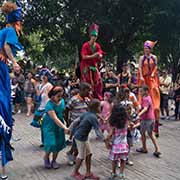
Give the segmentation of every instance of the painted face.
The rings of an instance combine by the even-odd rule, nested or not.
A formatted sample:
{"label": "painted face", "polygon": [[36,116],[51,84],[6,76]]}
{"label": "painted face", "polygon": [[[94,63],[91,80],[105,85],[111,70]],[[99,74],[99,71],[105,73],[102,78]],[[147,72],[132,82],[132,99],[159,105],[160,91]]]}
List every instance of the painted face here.
{"label": "painted face", "polygon": [[151,53],[151,49],[147,47],[144,47],[144,54],[150,54]]}

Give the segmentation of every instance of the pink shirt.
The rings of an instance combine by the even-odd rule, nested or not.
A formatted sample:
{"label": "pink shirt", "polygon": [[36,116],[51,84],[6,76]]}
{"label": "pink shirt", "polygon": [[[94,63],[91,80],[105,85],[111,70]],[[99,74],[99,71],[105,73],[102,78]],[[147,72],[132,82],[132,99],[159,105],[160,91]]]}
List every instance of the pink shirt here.
{"label": "pink shirt", "polygon": [[142,103],[141,104],[142,110],[145,106],[147,109],[147,111],[143,114],[141,115],[141,119],[144,120],[155,120],[154,110],[152,100],[150,96],[148,95],[149,96],[144,96],[142,99]]}
{"label": "pink shirt", "polygon": [[101,112],[102,117],[105,118],[109,117],[109,116],[111,112],[112,106],[109,102],[105,101],[102,101],[101,104],[102,111]]}

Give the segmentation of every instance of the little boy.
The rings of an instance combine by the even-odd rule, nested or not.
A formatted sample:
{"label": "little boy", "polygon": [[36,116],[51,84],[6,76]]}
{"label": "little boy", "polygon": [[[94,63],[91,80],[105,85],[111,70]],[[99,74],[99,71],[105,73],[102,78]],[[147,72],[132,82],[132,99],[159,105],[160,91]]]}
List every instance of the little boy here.
{"label": "little boy", "polygon": [[139,114],[138,114],[141,120],[140,124],[140,128],[142,143],[142,148],[137,149],[136,151],[142,153],[146,153],[148,152],[146,144],[146,130],[148,134],[154,145],[155,149],[154,156],[159,157],[160,155],[161,154],[155,138],[153,132],[155,119],[153,105],[152,100],[149,94],[149,90],[148,86],[143,86],[140,88],[140,92],[142,96],[141,110],[140,110]]}
{"label": "little boy", "polygon": [[[76,160],[76,164],[72,176],[73,177],[78,180],[82,180],[87,178],[97,180],[101,179],[100,178],[91,172],[91,162],[92,152],[91,152],[89,143],[88,138],[90,132],[93,127],[95,131],[99,138],[104,139],[104,137],[99,128],[99,126],[96,114],[100,112],[100,101],[96,99],[95,99],[91,101],[88,107],[88,112],[82,114],[80,117],[79,123],[75,129],[74,138],[77,146],[78,152],[78,156]],[[86,169],[86,174],[85,176],[80,174],[79,170],[81,166],[84,159],[85,159]]]}

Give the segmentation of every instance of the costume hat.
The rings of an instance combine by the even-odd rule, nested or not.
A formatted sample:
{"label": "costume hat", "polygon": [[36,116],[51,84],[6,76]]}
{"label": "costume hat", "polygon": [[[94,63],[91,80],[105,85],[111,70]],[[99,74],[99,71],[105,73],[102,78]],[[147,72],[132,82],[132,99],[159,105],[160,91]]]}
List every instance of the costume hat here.
{"label": "costume hat", "polygon": [[157,41],[153,42],[154,41],[147,40],[146,42],[145,40],[144,47],[150,48],[148,49],[153,49],[153,48],[157,43]]}
{"label": "costume hat", "polygon": [[89,35],[92,36],[96,36],[97,38],[99,31],[99,26],[96,24],[92,24],[89,28]]}
{"label": "costume hat", "polygon": [[1,8],[2,11],[5,15],[6,13],[6,19],[7,23],[13,23],[18,21],[22,21],[22,12],[21,5],[19,1],[16,1],[16,4],[9,2],[4,3],[2,7]]}

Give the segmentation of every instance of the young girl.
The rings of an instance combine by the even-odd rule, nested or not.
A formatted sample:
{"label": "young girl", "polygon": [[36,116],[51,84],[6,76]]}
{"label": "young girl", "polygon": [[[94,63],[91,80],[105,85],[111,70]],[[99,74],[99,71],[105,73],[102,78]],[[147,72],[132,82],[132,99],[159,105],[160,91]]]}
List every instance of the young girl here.
{"label": "young girl", "polygon": [[[64,125],[63,116],[63,114],[65,106],[64,99],[62,99],[63,93],[63,88],[58,86],[56,86],[52,88],[48,94],[48,95],[50,99],[47,103],[45,108],[46,114],[43,120],[42,129],[44,140],[44,151],[45,149],[44,164],[45,168],[49,169],[50,168],[56,169],[60,167],[59,166],[56,161],[59,151],[61,151],[65,146],[65,133],[69,133],[69,129]],[[52,160],[50,163],[50,155],[52,152],[53,158],[52,156]]]}
{"label": "young girl", "polygon": [[105,92],[104,95],[104,101],[101,101],[101,112],[99,117],[100,119],[100,128],[103,134],[105,130],[106,131],[107,131],[109,134],[111,129],[109,125],[109,119],[111,112],[113,104],[112,103],[112,94],[109,92]]}
{"label": "young girl", "polygon": [[110,152],[109,157],[112,161],[112,171],[110,179],[114,180],[117,176],[116,171],[117,164],[119,160],[121,164],[120,169],[120,173],[119,178],[121,179],[125,179],[124,171],[126,159],[127,159],[129,150],[127,140],[127,136],[128,120],[128,116],[125,108],[121,105],[114,105],[114,106],[112,109],[112,114],[111,114],[109,122],[112,127],[111,133],[109,135],[107,139],[112,139],[112,144],[107,146],[107,148],[110,148]]}

